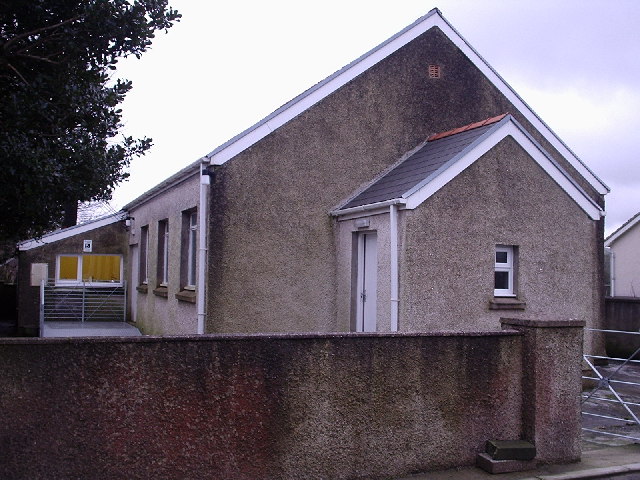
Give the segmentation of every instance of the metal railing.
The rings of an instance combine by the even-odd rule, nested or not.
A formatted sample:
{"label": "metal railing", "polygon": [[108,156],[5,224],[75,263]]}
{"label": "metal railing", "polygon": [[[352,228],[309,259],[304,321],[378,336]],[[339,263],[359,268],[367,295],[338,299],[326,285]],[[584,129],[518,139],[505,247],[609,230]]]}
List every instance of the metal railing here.
{"label": "metal railing", "polygon": [[[590,374],[583,375],[583,381],[593,382],[594,386],[590,391],[583,391],[581,404],[583,416],[598,420],[584,423],[600,423],[597,428],[583,427],[583,432],[589,432],[594,434],[629,439],[640,443],[640,420],[638,416],[640,412],[640,369],[640,359],[635,358],[640,352],[640,346],[627,358],[619,358],[601,355],[584,354],[584,360],[590,368]],[[587,328],[586,331],[603,335],[612,334],[629,336],[631,345],[640,332],[594,329]]]}
{"label": "metal railing", "polygon": [[49,280],[41,289],[42,301],[41,307],[43,321],[126,321],[126,284],[114,286],[95,286],[85,283],[74,285],[56,286],[53,280]]}

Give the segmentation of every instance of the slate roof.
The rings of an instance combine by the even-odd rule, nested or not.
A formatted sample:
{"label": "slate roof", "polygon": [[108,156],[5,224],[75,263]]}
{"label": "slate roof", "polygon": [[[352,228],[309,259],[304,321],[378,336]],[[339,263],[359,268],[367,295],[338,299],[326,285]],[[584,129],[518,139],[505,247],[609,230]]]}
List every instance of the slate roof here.
{"label": "slate roof", "polygon": [[441,133],[430,136],[424,146],[404,160],[339,209],[342,210],[382,202],[403,197],[416,188],[425,184],[435,177],[480,137],[496,126],[494,125],[507,115],[503,114],[498,116]]}
{"label": "slate roof", "polygon": [[135,208],[159,195],[168,189],[190,178],[194,175],[199,174],[200,170],[201,160],[197,160],[161,182],[153,187],[122,207],[122,211],[128,211]]}

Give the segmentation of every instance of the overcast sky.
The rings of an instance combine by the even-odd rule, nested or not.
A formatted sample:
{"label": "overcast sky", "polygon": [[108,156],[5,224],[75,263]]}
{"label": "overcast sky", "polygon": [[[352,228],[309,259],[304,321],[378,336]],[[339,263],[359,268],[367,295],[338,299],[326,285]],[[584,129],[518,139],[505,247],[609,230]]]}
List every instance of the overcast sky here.
{"label": "overcast sky", "polygon": [[421,17],[435,7],[585,163],[612,189],[607,196],[607,234],[640,210],[640,135],[636,132],[640,125],[640,0],[504,0],[376,1],[327,0],[316,2],[273,0],[267,1],[208,2],[189,0],[170,0],[184,16],[166,35],[161,32],[142,58],[122,61],[116,75],[132,80],[134,86],[123,106],[126,135],[153,137],[154,145],[150,153],[130,165],[130,180],[116,189],[112,206],[118,208],[197,159]]}

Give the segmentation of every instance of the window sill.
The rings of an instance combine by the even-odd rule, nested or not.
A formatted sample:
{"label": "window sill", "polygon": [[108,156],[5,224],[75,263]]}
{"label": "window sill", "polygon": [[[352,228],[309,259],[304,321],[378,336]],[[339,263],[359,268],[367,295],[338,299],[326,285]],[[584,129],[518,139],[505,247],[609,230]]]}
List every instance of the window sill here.
{"label": "window sill", "polygon": [[489,303],[489,310],[525,310],[526,302],[519,300],[514,297],[494,297]]}
{"label": "window sill", "polygon": [[160,297],[167,298],[168,298],[168,288],[165,286],[160,286],[162,287],[158,287],[153,290],[153,294]]}
{"label": "window sill", "polygon": [[192,290],[183,290],[175,294],[175,297],[180,301],[182,301],[196,304],[196,292]]}
{"label": "window sill", "polygon": [[136,290],[141,293],[147,294],[148,292],[148,285],[146,284],[141,284],[136,287]]}

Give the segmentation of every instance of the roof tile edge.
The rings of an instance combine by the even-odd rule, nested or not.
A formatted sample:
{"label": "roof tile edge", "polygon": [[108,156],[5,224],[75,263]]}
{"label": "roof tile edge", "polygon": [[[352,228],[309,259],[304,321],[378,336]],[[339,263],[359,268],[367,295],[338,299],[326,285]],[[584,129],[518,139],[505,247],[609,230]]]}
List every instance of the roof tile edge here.
{"label": "roof tile edge", "polygon": [[434,134],[428,137],[428,142],[437,140],[448,137],[453,135],[498,122],[508,115],[508,113],[504,113],[499,115],[492,117],[460,127],[443,132]]}

